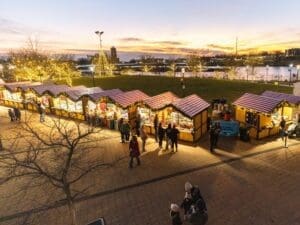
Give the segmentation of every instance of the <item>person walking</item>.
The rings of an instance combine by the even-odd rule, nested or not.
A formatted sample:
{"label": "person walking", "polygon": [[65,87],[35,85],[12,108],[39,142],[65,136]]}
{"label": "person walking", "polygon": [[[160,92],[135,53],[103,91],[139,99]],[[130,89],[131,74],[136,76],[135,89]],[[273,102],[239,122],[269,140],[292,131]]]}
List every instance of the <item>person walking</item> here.
{"label": "person walking", "polygon": [[214,143],[214,147],[217,147],[218,139],[219,141],[219,136],[221,132],[222,128],[221,127],[220,122],[217,122],[215,128]]}
{"label": "person walking", "polygon": [[285,133],[283,133],[284,141],[284,147],[287,148],[288,148],[288,142],[287,144],[289,134],[288,131],[287,127],[283,132]]}
{"label": "person walking", "polygon": [[282,117],[280,124],[280,135],[282,140],[284,141],[285,133],[286,122],[283,116]]}
{"label": "person walking", "polygon": [[169,146],[171,143],[171,137],[172,129],[171,124],[168,124],[168,126],[165,131],[166,135],[166,150],[168,150]]}
{"label": "person walking", "polygon": [[136,134],[139,138],[140,134],[140,131],[141,117],[139,113],[138,113],[136,118],[135,125]]}
{"label": "person walking", "polygon": [[[178,136],[180,132],[179,131],[176,127],[176,125],[174,124],[172,129],[171,132],[171,146],[172,152],[177,152],[178,150]],[[174,148],[174,144],[175,146],[175,151]]]}
{"label": "person walking", "polygon": [[159,144],[159,148],[162,148],[163,141],[165,134],[165,129],[163,128],[161,123],[159,123],[158,128],[158,134]]}
{"label": "person walking", "polygon": [[40,115],[40,122],[45,122],[45,108],[43,104],[39,103],[38,104],[38,111]]}
{"label": "person walking", "polygon": [[120,118],[118,122],[118,129],[120,133],[120,137],[121,137],[120,143],[124,143],[124,136],[123,131],[122,133],[124,120],[123,118]]}
{"label": "person walking", "polygon": [[129,155],[130,157],[129,168],[132,168],[133,166],[133,159],[135,158],[137,162],[138,167],[141,163],[140,162],[139,155],[140,157],[140,152],[138,143],[137,138],[135,135],[133,135],[130,141],[129,146]]}
{"label": "person walking", "polygon": [[155,113],[154,122],[153,120],[154,131],[155,141],[158,142],[158,123],[159,123],[158,119],[158,115],[156,114]]}
{"label": "person walking", "polygon": [[181,219],[180,216],[180,209],[178,205],[173,203],[172,203],[170,207],[170,216],[172,221],[172,225],[181,225],[183,224]]}
{"label": "person walking", "polygon": [[8,114],[10,118],[11,123],[12,122],[15,121],[15,115],[13,110],[12,109],[8,109]]}
{"label": "person walking", "polygon": [[124,131],[124,137],[125,141],[127,141],[128,143],[130,136],[130,126],[128,120],[126,120],[124,124],[124,129],[123,127]]}
{"label": "person walking", "polygon": [[13,109],[15,116],[15,120],[17,121],[21,121],[21,113],[19,109],[15,107]]}
{"label": "person walking", "polygon": [[142,152],[145,152],[145,149],[146,141],[148,137],[148,135],[146,133],[144,125],[142,125],[140,129],[140,135],[142,142]]}
{"label": "person walking", "polygon": [[214,151],[215,137],[215,125],[212,125],[210,128],[209,133],[210,147],[210,152],[213,153]]}

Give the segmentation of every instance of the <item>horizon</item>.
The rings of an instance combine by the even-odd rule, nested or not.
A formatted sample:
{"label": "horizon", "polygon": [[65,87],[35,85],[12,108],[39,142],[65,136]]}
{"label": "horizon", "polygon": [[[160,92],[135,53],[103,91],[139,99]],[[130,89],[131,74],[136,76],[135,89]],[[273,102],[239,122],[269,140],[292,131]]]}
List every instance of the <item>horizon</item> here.
{"label": "horizon", "polygon": [[111,46],[115,46],[121,55],[139,55],[146,54],[168,56],[180,56],[195,53],[202,55],[230,54],[235,52],[235,42],[238,37],[238,52],[242,54],[255,53],[266,51],[271,52],[300,47],[300,33],[297,29],[300,24],[297,18],[300,2],[293,0],[289,0],[284,3],[278,0],[267,0],[263,2],[256,0],[250,2],[246,1],[230,0],[222,2],[216,0],[199,2],[194,0],[188,2],[181,0],[159,2],[155,0],[150,2],[133,0],[131,3],[105,0],[100,2],[91,0],[83,2],[78,0],[72,1],[58,1],[44,2],[13,0],[0,3],[0,9],[2,13],[0,17],[1,40],[0,45],[0,53],[4,54],[10,51],[25,47],[29,37],[39,40],[42,49],[58,54],[86,54],[97,51],[99,47],[99,38],[93,33],[97,30],[104,30],[103,39],[103,49],[108,51]]}

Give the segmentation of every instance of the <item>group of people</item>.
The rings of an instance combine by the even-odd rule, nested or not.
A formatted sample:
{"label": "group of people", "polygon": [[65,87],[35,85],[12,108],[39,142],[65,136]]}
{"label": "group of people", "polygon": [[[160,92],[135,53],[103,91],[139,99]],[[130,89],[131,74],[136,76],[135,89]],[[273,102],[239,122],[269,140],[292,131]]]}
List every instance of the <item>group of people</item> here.
{"label": "group of people", "polygon": [[209,131],[210,143],[210,152],[213,153],[215,148],[217,147],[217,145],[219,137],[220,134],[222,129],[221,128],[220,122],[215,122],[217,123],[211,124]]}
{"label": "group of people", "polygon": [[18,121],[20,122],[21,120],[21,113],[20,109],[19,109],[15,107],[11,109],[8,109],[8,114],[11,122]]}
{"label": "group of people", "polygon": [[158,117],[156,113],[154,120],[154,129],[155,133],[154,134],[156,142],[160,143],[159,144],[159,148],[163,148],[163,141],[165,138],[166,142],[165,149],[166,150],[170,149],[169,148],[170,145],[171,147],[172,152],[177,152],[178,150],[178,137],[180,132],[179,131],[176,127],[175,123],[173,126],[173,128],[169,123],[166,129],[163,128],[162,123],[158,121]]}
{"label": "group of people", "polygon": [[176,204],[172,203],[170,207],[170,215],[172,223],[172,225],[179,225],[183,224],[180,214],[180,208],[182,208],[184,212],[184,220],[189,222],[190,224],[195,225],[203,225],[207,223],[208,217],[206,204],[203,197],[202,196],[199,187],[195,185],[193,186],[190,182],[186,182],[185,185],[185,195],[183,201],[180,206],[180,207]]}

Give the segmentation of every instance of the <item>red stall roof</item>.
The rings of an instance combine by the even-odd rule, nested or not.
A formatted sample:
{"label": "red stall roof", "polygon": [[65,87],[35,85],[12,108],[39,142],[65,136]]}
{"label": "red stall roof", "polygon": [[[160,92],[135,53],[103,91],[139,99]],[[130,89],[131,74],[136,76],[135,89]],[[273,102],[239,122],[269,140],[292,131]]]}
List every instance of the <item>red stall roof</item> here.
{"label": "red stall roof", "polygon": [[123,93],[117,95],[111,96],[112,101],[113,100],[124,108],[126,108],[131,105],[146,99],[150,97],[149,96],[143,92],[139,90],[132,90],[134,91],[130,91]]}
{"label": "red stall roof", "polygon": [[105,97],[113,98],[111,97],[122,93],[124,92],[119,89],[112,89],[110,90],[105,90],[101,92],[97,93],[89,94],[88,95],[91,99],[92,101],[97,102],[100,98]]}
{"label": "red stall roof", "polygon": [[271,113],[282,101],[282,100],[253,94],[247,93],[246,93],[238,99],[232,104],[235,105],[243,107],[250,109],[252,109],[258,112],[267,113]]}
{"label": "red stall roof", "polygon": [[266,91],[261,94],[261,96],[262,96],[278,99],[284,101],[286,101],[293,104],[300,104],[300,96],[297,96],[290,94],[283,93],[270,91]]}
{"label": "red stall roof", "polygon": [[181,99],[178,99],[172,103],[173,106],[182,113],[190,118],[192,118],[196,115],[200,113],[206,109],[210,107],[210,104],[197,95],[196,94],[192,94],[194,95],[191,95]]}
{"label": "red stall roof", "polygon": [[178,99],[179,99],[176,95],[171,92],[167,92],[160,94],[146,99],[145,98],[144,103],[152,109],[156,110],[161,109],[169,105],[174,101]]}
{"label": "red stall roof", "polygon": [[60,85],[50,84],[48,85],[45,84],[41,85],[30,87],[30,89],[34,90],[37,94],[41,96],[42,95],[47,92],[49,92],[53,95],[55,96],[61,92],[65,91],[69,88],[68,87],[67,85]]}
{"label": "red stall roof", "polygon": [[104,91],[101,88],[97,87],[91,87],[93,88],[88,88],[73,90],[69,90],[64,93],[70,98],[70,99],[74,101],[78,101],[83,95],[88,95],[97,93],[102,92]]}

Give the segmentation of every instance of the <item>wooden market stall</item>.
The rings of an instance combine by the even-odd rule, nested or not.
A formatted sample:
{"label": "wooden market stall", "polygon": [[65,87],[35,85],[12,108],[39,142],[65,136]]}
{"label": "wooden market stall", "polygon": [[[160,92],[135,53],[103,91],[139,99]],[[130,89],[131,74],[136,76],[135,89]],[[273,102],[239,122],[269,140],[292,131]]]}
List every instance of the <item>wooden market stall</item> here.
{"label": "wooden market stall", "polygon": [[266,91],[261,94],[263,96],[281,100],[286,102],[288,105],[283,107],[283,111],[280,113],[285,116],[284,117],[287,122],[291,122],[298,123],[300,118],[300,96],[298,96],[290,94],[276,92],[270,91]]}
{"label": "wooden market stall", "polygon": [[155,114],[159,115],[158,116],[159,121],[163,122],[163,126],[166,126],[168,121],[167,120],[166,115],[168,115],[164,112],[168,111],[168,108],[172,102],[178,99],[176,95],[171,92],[164,92],[164,93],[154,96],[150,97],[146,99],[139,105],[138,106],[138,113],[140,114],[142,126],[143,124],[147,133],[154,134],[154,122]]}
{"label": "wooden market stall", "polygon": [[233,103],[235,107],[235,119],[240,122],[240,124],[246,126],[244,127],[249,127],[249,135],[253,138],[260,139],[280,133],[279,132],[279,126],[282,116],[286,117],[285,116],[287,111],[282,110],[290,105],[280,99],[278,99],[247,93],[246,93]]}
{"label": "wooden market stall", "polygon": [[179,137],[180,140],[194,142],[200,139],[207,131],[207,127],[208,109],[211,105],[197,95],[194,94],[178,100],[171,103],[171,106],[173,106],[172,111],[170,114],[172,124],[176,124],[180,132]]}
{"label": "wooden market stall", "polygon": [[111,128],[111,129],[115,128],[116,130],[117,126],[117,121],[119,115],[119,117],[126,114],[121,110],[118,110],[112,99],[113,96],[124,93],[119,89],[110,89],[112,90],[107,90],[97,93],[90,94],[82,96],[83,103],[84,107],[85,119],[90,123],[98,126]]}
{"label": "wooden market stall", "polygon": [[137,109],[139,104],[144,100],[148,98],[149,98],[149,96],[143,92],[139,90],[132,90],[134,91],[130,91],[116,95],[112,96],[111,97],[115,104],[116,112],[123,112],[120,114],[121,113],[116,113],[117,119],[123,118],[129,121],[129,123],[131,127],[135,127],[137,116]]}
{"label": "wooden market stall", "polygon": [[56,114],[59,114],[61,116],[67,116],[65,117],[81,120],[85,120],[85,115],[84,111],[85,105],[82,103],[86,102],[83,100],[82,96],[90,94],[98,93],[103,91],[101,88],[97,87],[88,88],[84,87],[74,87],[73,89],[69,88],[65,91],[59,94],[54,104]]}
{"label": "wooden market stall", "polygon": [[46,113],[55,113],[52,110],[54,106],[53,97],[54,97],[59,93],[67,89],[68,87],[69,86],[65,85],[45,84],[34,86],[29,86],[24,89],[24,96],[26,105],[26,109],[33,111],[37,111],[38,109],[37,108],[39,102],[45,106]]}
{"label": "wooden market stall", "polygon": [[22,88],[23,87],[31,85],[36,85],[30,82],[16,82],[14,83],[6,83],[2,91],[2,98],[3,96],[2,104],[9,107],[15,107],[23,109],[24,107],[24,98]]}

